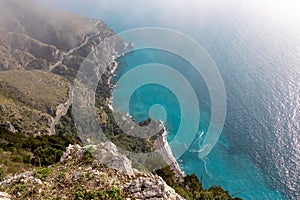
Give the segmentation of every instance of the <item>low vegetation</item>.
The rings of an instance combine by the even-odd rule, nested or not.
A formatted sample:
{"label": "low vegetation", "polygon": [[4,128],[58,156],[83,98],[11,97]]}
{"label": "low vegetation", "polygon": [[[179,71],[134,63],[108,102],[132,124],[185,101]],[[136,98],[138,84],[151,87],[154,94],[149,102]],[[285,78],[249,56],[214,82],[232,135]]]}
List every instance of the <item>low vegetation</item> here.
{"label": "low vegetation", "polygon": [[56,114],[56,110],[58,105],[66,102],[68,97],[69,85],[63,78],[57,75],[38,70],[32,70],[28,71],[22,70],[14,70],[10,71],[0,71],[0,124],[6,123],[8,121],[18,130],[29,135],[50,134],[50,126],[52,119]]}
{"label": "low vegetation", "polygon": [[0,126],[0,180],[3,180],[5,176],[9,175],[13,175],[17,173],[31,169],[36,166],[48,166],[52,164],[57,163],[68,145],[75,143],[75,139],[68,135],[61,134],[53,136],[42,136],[30,137],[22,133],[12,133]]}
{"label": "low vegetation", "polygon": [[67,101],[68,95],[69,86],[67,82],[61,77],[44,71],[38,70],[32,70],[28,71],[24,70],[12,70],[8,71],[0,71],[0,89],[1,95],[16,102],[21,103],[30,108],[41,111],[41,112],[50,114],[54,117],[56,109],[59,104]]}
{"label": "low vegetation", "polygon": [[125,200],[125,199],[121,194],[120,189],[116,188],[112,188],[102,191],[88,191],[80,186],[77,188],[76,189],[75,196],[75,200],[85,200],[90,199],[107,200]]}
{"label": "low vegetation", "polygon": [[183,197],[188,200],[241,200],[238,198],[233,198],[229,195],[228,191],[224,191],[220,186],[212,186],[208,189],[203,189],[202,185],[195,174],[193,174],[185,176],[183,181],[178,180],[175,175],[173,171],[169,167],[165,167],[165,168],[157,170],[154,173],[160,176],[165,180],[168,185],[175,189],[175,191]]}
{"label": "low vegetation", "polygon": [[[5,187],[2,190],[12,195],[14,199],[60,199],[83,200],[90,200],[94,199],[103,200],[125,200],[128,195],[121,186],[132,179],[127,174],[107,167],[98,162],[94,162],[94,158],[87,153],[85,153],[80,157],[68,160],[46,167],[34,167],[32,175],[28,175],[27,177],[16,180],[16,182]],[[36,178],[42,181],[40,183],[32,179],[31,177]]]}

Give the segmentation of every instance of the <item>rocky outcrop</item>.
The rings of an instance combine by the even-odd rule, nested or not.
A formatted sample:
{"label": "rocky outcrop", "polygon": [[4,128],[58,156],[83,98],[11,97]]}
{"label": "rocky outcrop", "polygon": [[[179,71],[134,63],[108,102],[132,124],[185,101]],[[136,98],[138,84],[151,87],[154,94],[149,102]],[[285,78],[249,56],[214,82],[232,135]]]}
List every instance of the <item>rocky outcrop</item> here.
{"label": "rocky outcrop", "polygon": [[[128,175],[136,178],[131,181],[124,184],[123,189],[129,193],[131,198],[136,199],[155,199],[178,200],[182,200],[183,198],[175,192],[175,190],[166,184],[164,180],[160,177],[151,173],[142,173],[137,170],[132,168],[130,160],[126,156],[119,154],[117,148],[112,142],[106,142],[101,144],[92,146],[82,147],[78,145],[70,145],[66,150],[61,159],[61,162],[81,158],[85,151],[91,151],[95,158],[94,162],[104,164],[115,169],[120,170],[124,172]],[[80,179],[82,172],[77,172],[73,174],[73,176],[75,181]],[[101,172],[96,170],[90,170],[89,173],[97,174]]]}
{"label": "rocky outcrop", "polygon": [[81,145],[75,144],[77,145],[69,145],[66,149],[66,150],[63,154],[60,160],[60,162],[68,161],[69,160],[79,158],[81,157],[84,151],[84,147],[79,146]]}
{"label": "rocky outcrop", "polygon": [[8,121],[6,121],[2,126],[7,130],[13,133],[14,133],[18,132],[12,124]]}
{"label": "rocky outcrop", "polygon": [[[118,196],[124,199],[132,199],[173,200],[183,200],[183,198],[175,192],[172,188],[168,186],[162,178],[151,173],[144,173],[132,169],[130,161],[125,157],[118,154],[114,145],[110,143],[105,143],[96,146],[82,147],[78,145],[69,146],[61,159],[61,162],[47,168],[38,168],[31,172],[25,172],[7,179],[0,183],[0,191],[6,192],[11,195],[10,199],[47,199],[50,197],[61,199],[78,199],[79,196],[83,199],[98,199],[99,195],[103,199],[118,199]],[[123,170],[116,170],[100,162],[100,158],[106,160],[111,156],[115,157],[111,164],[118,168],[126,166]],[[90,152],[96,150],[104,154],[92,157],[86,151]]]}
{"label": "rocky outcrop", "polygon": [[97,145],[93,145],[82,147],[78,145],[69,145],[63,155],[61,159],[61,162],[72,159],[76,159],[82,157],[83,153],[88,151],[95,157],[95,161],[108,166],[114,169],[120,170],[131,176],[133,176],[135,171],[132,167],[131,160],[130,160],[125,156],[119,153],[117,148],[113,143],[109,142],[104,142],[106,143],[101,143]]}
{"label": "rocky outcrop", "polygon": [[154,175],[150,173],[151,174],[144,174],[139,177],[136,179],[126,184],[125,183],[124,189],[130,193],[130,196],[134,199],[139,199],[141,200],[146,199],[157,200],[161,199],[170,200],[183,200],[183,198],[175,192],[175,190],[166,184],[162,178],[156,175],[154,177]]}
{"label": "rocky outcrop", "polygon": [[42,183],[43,182],[39,179],[34,177],[32,172],[25,172],[20,174],[19,174],[13,177],[7,179],[0,183],[0,188],[3,188],[1,189],[11,186],[9,185],[14,185],[22,183],[28,184],[41,185]]}

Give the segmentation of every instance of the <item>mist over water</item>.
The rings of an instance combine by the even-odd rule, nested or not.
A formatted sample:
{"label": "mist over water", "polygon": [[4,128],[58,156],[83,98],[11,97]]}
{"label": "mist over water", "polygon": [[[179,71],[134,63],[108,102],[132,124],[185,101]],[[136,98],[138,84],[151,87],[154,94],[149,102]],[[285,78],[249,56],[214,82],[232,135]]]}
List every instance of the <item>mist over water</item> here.
{"label": "mist over water", "polygon": [[[193,4],[177,5],[182,7],[178,13],[175,12],[176,5],[171,5],[169,9],[162,9],[158,3],[137,3],[138,8],[126,1],[112,6],[108,5],[110,1],[94,1],[95,5],[102,5],[94,8],[93,1],[89,4],[51,3],[68,10],[87,15],[91,17],[102,19],[117,32],[123,31],[130,28],[149,26],[168,27],[182,32],[194,38],[207,50],[219,69],[223,77],[227,98],[227,115],[224,129],[219,141],[209,156],[204,159],[199,159],[196,153],[188,151],[180,158],[182,168],[188,173],[196,173],[206,187],[213,185],[220,185],[237,196],[246,199],[297,199],[300,195],[300,142],[300,27],[299,18],[289,18],[294,15],[282,13],[283,18],[273,13],[266,7],[258,7],[259,13],[252,10],[254,5],[239,7],[238,4],[227,2],[219,5],[199,3],[199,8]],[[164,89],[148,86],[137,90],[131,101],[140,106],[132,108],[130,113],[138,119],[148,117],[142,113],[148,110],[150,104],[158,102],[162,99],[175,98]],[[120,67],[117,73],[120,76],[137,63],[148,62],[149,58],[168,63],[176,61],[172,56],[162,52],[156,53],[150,50],[142,52],[135,52],[120,59]],[[190,81],[201,87],[201,93],[197,96],[200,101],[201,119],[199,131],[204,133],[209,122],[210,110],[209,95],[200,77],[192,77]],[[173,139],[172,133],[178,126],[178,119],[175,115],[179,108],[166,105],[169,112],[166,125],[170,131],[169,139]],[[142,94],[152,90],[153,94],[158,90],[165,91],[163,97],[145,101]],[[188,68],[188,64],[179,59],[177,64]],[[169,100],[175,104],[177,100]]]}

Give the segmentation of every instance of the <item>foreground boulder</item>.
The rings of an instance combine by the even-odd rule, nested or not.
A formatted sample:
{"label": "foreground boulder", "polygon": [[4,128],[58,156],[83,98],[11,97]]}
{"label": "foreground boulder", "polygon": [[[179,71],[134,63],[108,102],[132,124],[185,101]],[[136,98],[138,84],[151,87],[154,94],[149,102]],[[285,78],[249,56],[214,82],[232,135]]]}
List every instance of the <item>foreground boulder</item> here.
{"label": "foreground boulder", "polygon": [[162,178],[156,175],[154,177],[154,175],[150,173],[151,174],[144,174],[140,177],[138,178],[133,180],[125,185],[125,190],[129,192],[131,197],[134,199],[157,199],[176,200],[183,200],[183,198],[175,192],[175,190],[166,184]]}

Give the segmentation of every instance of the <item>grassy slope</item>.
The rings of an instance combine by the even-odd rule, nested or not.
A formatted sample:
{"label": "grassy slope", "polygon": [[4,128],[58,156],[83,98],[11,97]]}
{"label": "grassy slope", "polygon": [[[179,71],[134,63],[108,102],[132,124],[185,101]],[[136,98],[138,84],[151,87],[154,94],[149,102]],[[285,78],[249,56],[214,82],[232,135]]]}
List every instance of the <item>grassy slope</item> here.
{"label": "grassy slope", "polygon": [[4,71],[0,72],[0,91],[2,95],[13,100],[24,103],[24,105],[28,106],[46,113],[55,111],[58,104],[66,102],[68,95],[68,83],[59,76],[49,73],[43,71],[35,70],[28,71],[22,70],[13,70],[11,71]]}
{"label": "grassy slope", "polygon": [[51,121],[51,118],[55,116],[56,109],[58,105],[67,101],[68,95],[68,83],[59,76],[42,71],[34,70],[31,71],[17,70],[11,71],[0,71],[0,124],[10,120],[13,126],[19,130],[29,134],[36,134],[38,133],[45,134],[49,133],[49,129]]}

